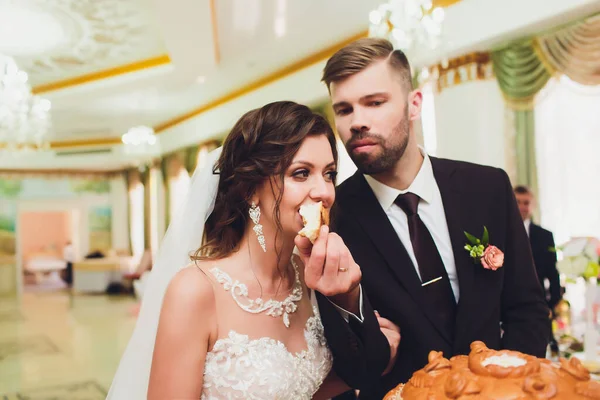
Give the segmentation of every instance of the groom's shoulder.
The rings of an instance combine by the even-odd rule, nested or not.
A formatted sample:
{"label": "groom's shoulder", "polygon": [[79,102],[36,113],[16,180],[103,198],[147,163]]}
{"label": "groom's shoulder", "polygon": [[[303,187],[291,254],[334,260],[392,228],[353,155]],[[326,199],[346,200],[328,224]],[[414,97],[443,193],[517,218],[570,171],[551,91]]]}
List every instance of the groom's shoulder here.
{"label": "groom's shoulder", "polygon": [[336,197],[344,198],[349,195],[359,190],[360,180],[365,178],[361,174],[357,172],[345,180],[336,187]]}
{"label": "groom's shoulder", "polygon": [[335,191],[336,203],[343,203],[361,190],[361,180],[365,179],[363,175],[357,172],[353,175],[349,177],[343,182],[336,186]]}
{"label": "groom's shoulder", "polygon": [[455,178],[470,185],[477,182],[477,186],[499,186],[503,187],[511,184],[507,174],[503,169],[491,166],[483,165],[470,162],[434,157],[430,157],[434,170],[450,171]]}

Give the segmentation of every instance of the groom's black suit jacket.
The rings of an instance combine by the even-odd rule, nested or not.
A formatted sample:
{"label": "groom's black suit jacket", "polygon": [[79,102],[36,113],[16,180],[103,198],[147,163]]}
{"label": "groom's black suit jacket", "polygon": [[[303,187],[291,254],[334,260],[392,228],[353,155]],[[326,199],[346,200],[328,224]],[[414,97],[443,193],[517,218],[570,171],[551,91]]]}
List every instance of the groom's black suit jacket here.
{"label": "groom's black suit jacket", "polygon": [[[405,248],[363,175],[358,172],[338,187],[335,207],[332,216],[332,229],[342,237],[362,271],[362,285],[364,296],[364,324],[351,319],[348,324],[326,298],[318,296],[326,337],[334,355],[335,372],[350,385],[361,389],[361,398],[381,399],[387,391],[409,379],[414,372],[427,364],[428,353],[432,350],[442,351],[446,357],[469,353],[472,341],[481,340],[492,349],[513,349],[537,356],[544,356],[547,344],[548,309],[535,271],[528,238],[519,213],[508,176],[500,169],[431,157],[434,175],[441,194],[458,274],[460,299],[458,304],[454,339],[445,332],[424,299],[420,280]],[[505,253],[504,266],[495,271],[485,269],[471,258],[464,248],[466,241],[464,230],[480,238],[486,225],[491,243]],[[373,314],[373,309],[399,326],[402,335],[396,365],[387,376],[379,378],[389,359],[389,348]]]}

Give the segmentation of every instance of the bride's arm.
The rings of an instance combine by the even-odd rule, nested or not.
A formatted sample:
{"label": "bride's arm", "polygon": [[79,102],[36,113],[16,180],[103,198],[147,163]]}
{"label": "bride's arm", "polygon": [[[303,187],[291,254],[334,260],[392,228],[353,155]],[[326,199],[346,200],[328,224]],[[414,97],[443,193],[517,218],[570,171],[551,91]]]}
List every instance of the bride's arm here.
{"label": "bride's arm", "polygon": [[332,370],[318,390],[313,397],[313,400],[327,400],[346,392],[352,389],[341,379],[337,376],[333,370]]}
{"label": "bride's arm", "polygon": [[194,267],[190,267],[182,270],[174,277],[166,292],[160,316],[153,356],[148,391],[148,399],[184,399],[200,398],[202,393],[204,365],[212,329],[215,325],[215,302],[211,284],[201,271]]}

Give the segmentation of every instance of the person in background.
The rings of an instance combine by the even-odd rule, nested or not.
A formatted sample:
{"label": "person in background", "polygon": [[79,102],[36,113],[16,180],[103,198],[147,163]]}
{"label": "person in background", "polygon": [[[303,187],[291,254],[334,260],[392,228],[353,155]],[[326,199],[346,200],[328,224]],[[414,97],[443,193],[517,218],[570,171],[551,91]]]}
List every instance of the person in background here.
{"label": "person in background", "polygon": [[[554,249],[555,245],[552,232],[551,232],[532,222],[531,218],[535,203],[533,194],[529,188],[523,185],[519,185],[514,188],[515,195],[521,216],[523,220],[527,234],[528,234],[535,266],[540,283],[545,292],[546,301],[552,313],[552,320],[556,315],[555,307],[561,299],[562,293],[559,276],[556,266],[557,258]],[[550,337],[550,345],[553,351],[557,351],[557,343],[553,336]]]}
{"label": "person in background", "polygon": [[68,286],[71,286],[73,281],[73,264],[75,256],[74,252],[74,248],[71,241],[67,241],[65,246],[63,250],[63,257],[67,264],[65,270],[63,279]]}

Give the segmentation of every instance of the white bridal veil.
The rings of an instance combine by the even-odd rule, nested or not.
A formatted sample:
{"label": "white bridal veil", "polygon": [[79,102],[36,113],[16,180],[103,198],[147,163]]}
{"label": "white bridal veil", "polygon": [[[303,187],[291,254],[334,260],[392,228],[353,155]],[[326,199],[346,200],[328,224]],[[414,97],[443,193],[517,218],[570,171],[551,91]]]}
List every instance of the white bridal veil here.
{"label": "white bridal veil", "polygon": [[190,256],[202,243],[205,222],[213,210],[219,182],[219,175],[212,172],[221,152],[221,147],[209,153],[205,168],[195,171],[185,204],[170,225],[160,247],[157,258],[153,265],[142,302],[137,324],[122,358],[106,399],[123,400],[146,400],[151,365],[160,312],[164,295],[169,282],[178,271],[190,263]]}

